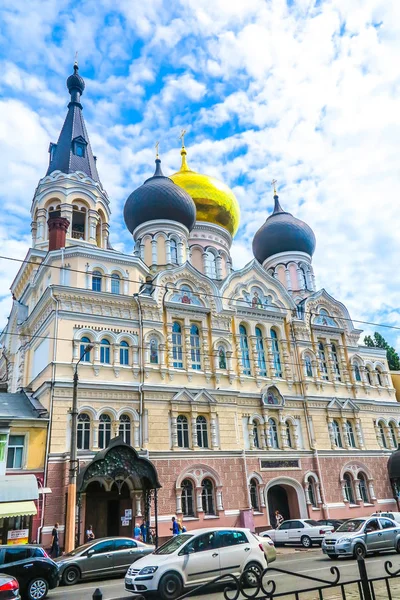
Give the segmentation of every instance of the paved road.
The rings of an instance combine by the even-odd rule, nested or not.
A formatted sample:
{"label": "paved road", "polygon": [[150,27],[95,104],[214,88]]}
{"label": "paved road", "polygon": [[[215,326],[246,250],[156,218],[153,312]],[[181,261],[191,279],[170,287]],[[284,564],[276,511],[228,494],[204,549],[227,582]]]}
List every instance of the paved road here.
{"label": "paved road", "polygon": [[[341,581],[350,581],[358,576],[358,569],[356,561],[349,559],[344,559],[333,561],[323,555],[320,549],[315,550],[303,551],[278,556],[276,562],[270,566],[292,571],[300,575],[331,579],[330,568],[334,565],[339,567],[341,574]],[[100,588],[103,593],[103,600],[134,600],[134,596],[125,592],[123,578],[103,581],[88,582],[70,587],[63,586],[49,592],[48,600],[91,600],[95,588]],[[277,585],[277,592],[300,590],[317,585],[298,576],[294,577],[283,574],[270,572]],[[376,577],[385,575],[383,565],[386,560],[391,560],[395,569],[400,567],[400,556],[395,553],[391,553],[367,558],[366,564],[369,577]],[[208,589],[206,593],[190,596],[194,600],[223,600],[223,594],[220,588]]]}

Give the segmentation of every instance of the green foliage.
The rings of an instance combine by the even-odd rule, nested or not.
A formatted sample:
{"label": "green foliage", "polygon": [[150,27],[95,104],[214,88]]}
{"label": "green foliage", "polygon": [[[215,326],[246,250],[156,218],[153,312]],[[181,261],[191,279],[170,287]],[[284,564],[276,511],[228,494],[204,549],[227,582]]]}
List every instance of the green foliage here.
{"label": "green foliage", "polygon": [[388,344],[381,334],[375,331],[373,338],[369,335],[364,337],[364,342],[367,347],[374,347],[381,348],[386,350],[389,369],[393,371],[400,370],[400,360],[399,355],[393,347]]}

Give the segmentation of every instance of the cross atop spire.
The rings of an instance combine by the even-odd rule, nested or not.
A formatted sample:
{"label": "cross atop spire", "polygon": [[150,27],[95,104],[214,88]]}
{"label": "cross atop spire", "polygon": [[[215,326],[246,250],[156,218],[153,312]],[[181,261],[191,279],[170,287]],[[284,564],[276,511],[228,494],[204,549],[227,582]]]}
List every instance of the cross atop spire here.
{"label": "cross atop spire", "polygon": [[159,141],[157,141],[155,145],[156,153],[156,159],[159,159]]}
{"label": "cross atop spire", "polygon": [[272,187],[273,185],[274,196],[277,195],[276,189],[276,185],[277,181],[278,180],[274,179],[271,182]]}
{"label": "cross atop spire", "polygon": [[182,148],[186,147],[184,145],[184,137],[187,132],[185,129],[182,129],[180,134],[179,139],[181,139],[182,144]]}

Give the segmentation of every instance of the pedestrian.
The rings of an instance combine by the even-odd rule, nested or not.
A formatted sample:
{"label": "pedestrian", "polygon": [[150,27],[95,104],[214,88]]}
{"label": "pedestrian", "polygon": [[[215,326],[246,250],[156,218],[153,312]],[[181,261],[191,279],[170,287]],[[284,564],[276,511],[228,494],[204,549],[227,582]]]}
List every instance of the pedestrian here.
{"label": "pedestrian", "polygon": [[147,537],[147,527],[145,521],[146,520],[143,520],[140,526],[141,535],[142,539],[143,542],[146,543]]}
{"label": "pedestrian", "polygon": [[89,542],[95,539],[95,535],[93,531],[93,526],[91,525],[89,525],[87,530],[86,533],[86,541]]}
{"label": "pedestrian", "polygon": [[138,523],[135,524],[134,533],[134,537],[136,540],[140,540],[141,534],[141,530]]}
{"label": "pedestrian", "polygon": [[51,552],[51,556],[52,558],[56,558],[58,557],[60,553],[59,540],[59,534],[58,530],[59,524],[56,522],[52,531],[52,539]]}
{"label": "pedestrian", "polygon": [[278,510],[276,510],[275,513],[276,528],[278,528],[284,520],[284,517],[280,514]]}
{"label": "pedestrian", "polygon": [[170,529],[172,532],[173,536],[179,535],[180,531],[179,530],[179,525],[174,515],[172,518],[172,526]]}

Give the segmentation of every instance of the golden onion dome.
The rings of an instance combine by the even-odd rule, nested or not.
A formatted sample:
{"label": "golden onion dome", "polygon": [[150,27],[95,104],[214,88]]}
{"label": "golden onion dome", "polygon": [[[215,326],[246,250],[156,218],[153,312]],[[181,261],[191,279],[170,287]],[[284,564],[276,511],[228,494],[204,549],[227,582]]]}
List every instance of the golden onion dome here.
{"label": "golden onion dome", "polygon": [[240,218],[240,210],[238,202],[234,194],[230,188],[216,178],[198,173],[190,169],[187,163],[186,157],[187,153],[185,147],[182,146],[181,154],[182,158],[182,164],[180,170],[169,177],[174,181],[174,183],[184,189],[194,200],[196,207],[196,220],[211,223],[221,226],[234,236],[239,226]]}

